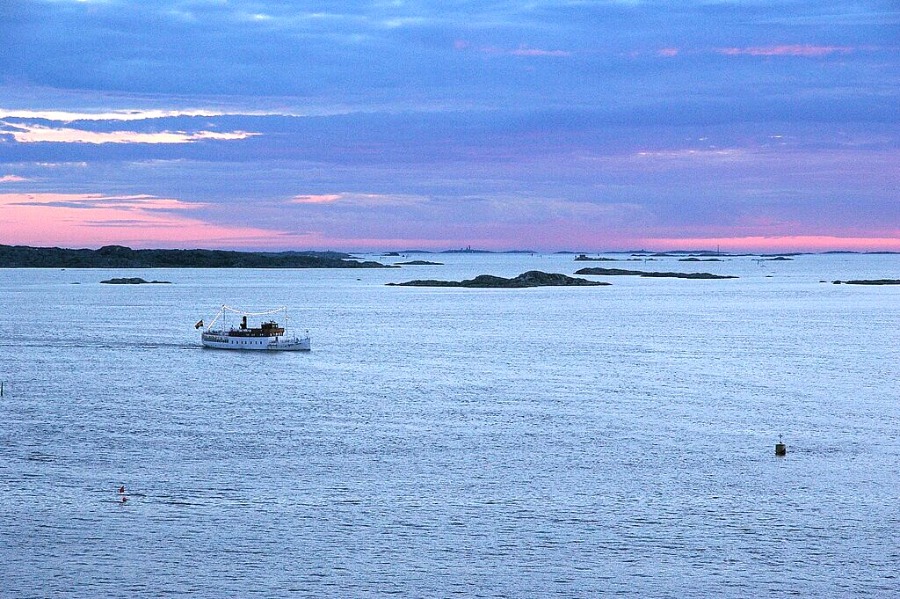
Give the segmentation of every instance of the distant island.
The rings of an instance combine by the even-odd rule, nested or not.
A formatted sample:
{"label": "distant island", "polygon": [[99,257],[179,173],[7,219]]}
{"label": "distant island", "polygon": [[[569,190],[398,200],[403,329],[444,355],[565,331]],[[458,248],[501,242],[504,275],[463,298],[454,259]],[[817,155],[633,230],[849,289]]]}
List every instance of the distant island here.
{"label": "distant island", "polygon": [[[387,252],[386,256],[417,254],[539,254],[540,252],[533,250],[489,250],[467,247],[466,248],[439,250],[408,249],[397,252]],[[571,252],[562,252],[565,253],[573,253]]]}
{"label": "distant island", "polygon": [[106,280],[100,281],[100,283],[105,284],[170,284],[170,281],[157,281],[159,280],[148,281],[141,278],[133,277],[135,278],[114,278]]}
{"label": "distant island", "polygon": [[443,265],[443,263],[424,260],[413,260],[411,261],[403,262],[399,262],[395,263],[395,266],[432,266]]}
{"label": "distant island", "polygon": [[580,254],[573,259],[576,261],[618,261],[618,259],[605,257],[590,257],[585,254]]}
{"label": "distant island", "polygon": [[644,256],[663,257],[683,257],[687,256],[700,257],[731,255],[732,254],[724,253],[717,251],[693,250],[677,250],[661,252],[640,251],[632,252],[632,256],[640,257]]}
{"label": "distant island", "polygon": [[247,252],[197,249],[181,250],[150,249],[138,250],[116,245],[102,247],[97,250],[0,245],[0,268],[385,268],[390,267],[378,262],[352,259],[352,255],[336,252]]}
{"label": "distant island", "polygon": [[467,246],[466,248],[445,250],[440,253],[449,254],[489,254],[493,253],[506,254],[533,254],[538,252],[531,250],[512,250],[498,251],[475,249]]}
{"label": "distant island", "polygon": [[861,285],[900,285],[900,280],[896,279],[876,279],[872,280],[849,280],[845,281],[837,280],[833,281],[834,284]]}
{"label": "distant island", "polygon": [[736,279],[736,276],[724,275],[717,275],[709,273],[690,273],[668,272],[659,272],[631,270],[612,268],[584,268],[575,272],[575,274],[590,275],[621,276],[636,276],[654,278],[666,278],[699,279],[711,280],[718,279]]}
{"label": "distant island", "polygon": [[450,287],[479,288],[523,288],[549,286],[599,286],[610,285],[609,283],[570,277],[566,275],[554,273],[546,273],[539,271],[529,271],[512,278],[507,278],[484,274],[469,280],[455,281],[425,280],[415,280],[403,283],[387,283],[388,286]]}

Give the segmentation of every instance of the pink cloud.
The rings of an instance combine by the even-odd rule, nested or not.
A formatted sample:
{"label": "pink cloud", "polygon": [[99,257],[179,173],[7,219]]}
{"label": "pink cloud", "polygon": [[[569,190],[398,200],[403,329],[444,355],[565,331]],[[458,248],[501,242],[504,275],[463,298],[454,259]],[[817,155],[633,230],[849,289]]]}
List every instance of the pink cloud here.
{"label": "pink cloud", "polygon": [[83,209],[112,209],[145,211],[174,210],[191,210],[204,206],[200,204],[189,204],[176,199],[164,198],[140,194],[136,195],[106,196],[99,194],[91,194],[20,193],[16,194],[0,194],[0,205],[17,206],[48,207],[64,206]]}
{"label": "pink cloud", "polygon": [[20,176],[8,174],[9,175],[0,176],[0,183],[7,183],[24,182],[28,180]]}
{"label": "pink cloud", "polygon": [[783,45],[760,47],[752,47],[740,48],[736,47],[726,48],[721,48],[715,51],[720,54],[731,56],[741,55],[756,56],[784,56],[817,57],[826,56],[837,53],[846,54],[853,52],[853,48],[842,46],[823,46],[794,44],[795,45]]}
{"label": "pink cloud", "polygon": [[134,247],[289,247],[322,245],[323,241],[318,235],[291,235],[284,232],[251,227],[217,225],[184,214],[199,207],[176,199],[147,196],[104,196],[100,194],[10,193],[0,195],[0,243],[21,245],[85,247],[118,244]]}
{"label": "pink cloud", "polygon": [[679,49],[675,48],[665,48],[658,50],[657,55],[664,57],[676,57],[679,53]]}

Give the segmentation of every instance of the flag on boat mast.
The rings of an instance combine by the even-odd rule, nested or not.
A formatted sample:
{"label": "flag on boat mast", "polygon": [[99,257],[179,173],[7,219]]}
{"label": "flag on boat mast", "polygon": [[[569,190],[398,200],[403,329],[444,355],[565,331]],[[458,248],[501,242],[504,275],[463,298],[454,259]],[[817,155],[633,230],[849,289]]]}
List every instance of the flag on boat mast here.
{"label": "flag on boat mast", "polygon": [[204,324],[202,319],[195,324],[195,329],[197,329],[201,328]]}

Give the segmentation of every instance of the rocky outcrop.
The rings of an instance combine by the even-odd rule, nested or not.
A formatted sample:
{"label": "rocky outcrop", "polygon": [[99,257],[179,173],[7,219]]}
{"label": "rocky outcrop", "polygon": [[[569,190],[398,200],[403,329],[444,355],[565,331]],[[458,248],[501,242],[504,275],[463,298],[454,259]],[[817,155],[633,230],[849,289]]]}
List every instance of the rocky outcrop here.
{"label": "rocky outcrop", "polygon": [[386,285],[395,286],[451,287],[480,288],[521,288],[551,286],[598,286],[609,285],[609,283],[570,277],[566,275],[555,273],[546,273],[539,271],[529,271],[512,278],[507,278],[484,274],[469,280],[455,281],[425,280],[415,280],[402,283],[390,283]]}
{"label": "rocky outcrop", "polygon": [[573,259],[576,261],[619,261],[615,258],[601,257],[590,257],[585,254],[580,254]]}
{"label": "rocky outcrop", "polygon": [[102,281],[100,283],[107,284],[170,284],[170,281],[147,281],[141,278],[134,277],[132,278],[114,278]]}
{"label": "rocky outcrop", "polygon": [[719,258],[705,258],[690,257],[686,258],[681,258],[677,261],[684,262],[719,262],[723,261]]}
{"label": "rocky outcrop", "polygon": [[709,273],[691,273],[643,271],[612,268],[582,268],[574,274],[589,275],[616,276],[636,276],[652,278],[670,278],[693,279],[734,279],[739,277],[726,275],[717,275]]}
{"label": "rocky outcrop", "polygon": [[900,285],[900,280],[896,279],[877,279],[873,280],[853,280],[843,281],[837,280],[832,282],[835,284],[862,285]]}

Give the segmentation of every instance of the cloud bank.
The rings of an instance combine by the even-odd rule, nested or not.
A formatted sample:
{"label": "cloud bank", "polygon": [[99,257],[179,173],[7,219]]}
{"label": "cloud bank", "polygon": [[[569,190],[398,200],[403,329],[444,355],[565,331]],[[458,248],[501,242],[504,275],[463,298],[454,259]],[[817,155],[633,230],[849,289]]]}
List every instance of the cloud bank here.
{"label": "cloud bank", "polygon": [[[170,228],[153,219],[131,222],[142,243],[176,243],[172,230],[220,231],[222,236],[193,236],[223,244],[314,244],[341,249],[480,246],[496,248],[610,249],[673,244],[741,245],[884,248],[900,233],[897,192],[900,155],[900,8],[885,2],[647,2],[333,3],[316,6],[263,0],[207,3],[176,0],[97,2],[23,0],[0,8],[0,38],[17,50],[0,56],[0,191],[71,198],[57,210],[79,210],[73,198],[169,198],[192,208],[165,215]],[[95,208],[92,228],[63,211],[78,239],[99,246],[125,235],[123,207],[108,208],[109,227]],[[53,207],[17,203],[4,205],[7,218],[20,217]],[[163,218],[147,204],[126,211]],[[239,221],[249,232],[228,235]]]}

